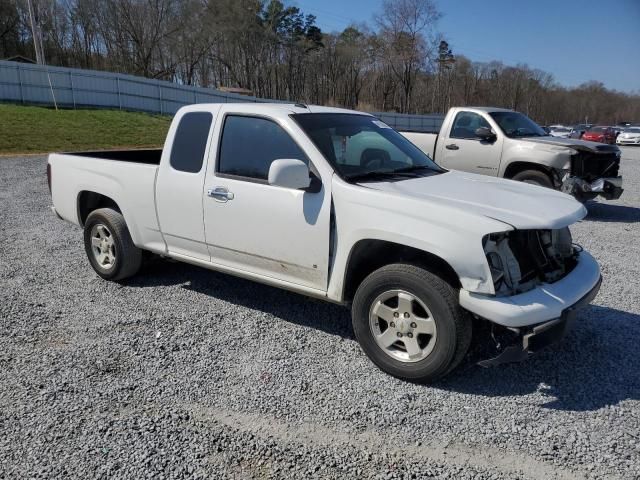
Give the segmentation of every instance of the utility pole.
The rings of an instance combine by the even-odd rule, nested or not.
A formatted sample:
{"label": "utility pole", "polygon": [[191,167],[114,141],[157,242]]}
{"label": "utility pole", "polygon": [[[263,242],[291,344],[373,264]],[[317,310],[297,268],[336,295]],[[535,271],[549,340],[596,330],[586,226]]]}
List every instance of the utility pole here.
{"label": "utility pole", "polygon": [[42,34],[40,26],[36,16],[33,4],[33,0],[27,0],[28,7],[33,40],[37,64],[45,66],[46,72],[55,109],[58,110],[57,103],[54,92],[49,71],[46,65],[43,46],[42,43]]}
{"label": "utility pole", "polygon": [[32,0],[27,0],[28,9],[29,13],[29,17],[31,26],[33,43],[36,56],[36,63],[40,65],[45,65],[44,56],[42,46],[42,42],[41,31],[38,22],[37,22]]}

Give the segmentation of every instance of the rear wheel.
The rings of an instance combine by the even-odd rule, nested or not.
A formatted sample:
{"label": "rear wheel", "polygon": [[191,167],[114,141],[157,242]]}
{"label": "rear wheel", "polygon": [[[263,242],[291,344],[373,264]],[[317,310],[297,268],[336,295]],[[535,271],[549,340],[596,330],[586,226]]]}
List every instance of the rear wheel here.
{"label": "rear wheel", "polygon": [[103,208],[92,211],[85,222],[84,234],[85,251],[92,266],[98,275],[107,280],[122,280],[135,274],[139,270],[142,259],[142,251],[134,245],[124,219],[121,213],[109,208]]}
{"label": "rear wheel", "polygon": [[550,177],[546,173],[536,170],[526,170],[516,174],[511,178],[514,180],[519,181],[548,188],[553,188],[553,183]]}
{"label": "rear wheel", "polygon": [[366,354],[379,368],[392,375],[403,379],[420,382],[429,382],[439,379],[457,366],[467,352],[471,339],[471,322],[469,316],[458,306],[456,290],[434,274],[415,266],[403,264],[393,264],[381,268],[369,275],[358,288],[352,306],[352,318],[355,335]]}

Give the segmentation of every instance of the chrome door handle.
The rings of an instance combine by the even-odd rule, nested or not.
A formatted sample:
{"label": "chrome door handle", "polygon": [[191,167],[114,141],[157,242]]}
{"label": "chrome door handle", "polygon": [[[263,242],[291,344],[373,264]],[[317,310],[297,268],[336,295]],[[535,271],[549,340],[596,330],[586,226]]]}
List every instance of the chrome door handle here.
{"label": "chrome door handle", "polygon": [[234,199],[234,194],[226,189],[225,187],[215,187],[207,190],[207,195],[213,198],[219,202],[226,202],[230,200]]}
{"label": "chrome door handle", "polygon": [[448,144],[450,145],[446,145],[445,148],[451,150],[457,150],[460,148],[455,144]]}

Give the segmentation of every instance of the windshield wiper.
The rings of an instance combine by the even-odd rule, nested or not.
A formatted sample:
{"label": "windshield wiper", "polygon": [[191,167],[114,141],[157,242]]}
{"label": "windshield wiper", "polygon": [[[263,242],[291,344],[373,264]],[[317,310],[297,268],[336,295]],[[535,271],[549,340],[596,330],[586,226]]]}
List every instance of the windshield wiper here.
{"label": "windshield wiper", "polygon": [[410,173],[415,172],[421,170],[427,170],[432,173],[442,173],[442,170],[437,170],[431,167],[424,165],[414,165],[414,166],[398,169],[393,172],[398,173]]}
{"label": "windshield wiper", "polygon": [[517,129],[510,134],[506,134],[512,138],[536,137],[539,137],[546,136],[548,135],[544,135],[534,132],[519,132]]}
{"label": "windshield wiper", "polygon": [[346,179],[351,181],[354,180],[369,180],[391,178],[398,176],[402,176],[412,178],[418,178],[422,176],[422,175],[410,170],[414,168],[410,166],[410,169],[391,170],[385,171],[372,171],[355,174],[347,176],[346,175]]}

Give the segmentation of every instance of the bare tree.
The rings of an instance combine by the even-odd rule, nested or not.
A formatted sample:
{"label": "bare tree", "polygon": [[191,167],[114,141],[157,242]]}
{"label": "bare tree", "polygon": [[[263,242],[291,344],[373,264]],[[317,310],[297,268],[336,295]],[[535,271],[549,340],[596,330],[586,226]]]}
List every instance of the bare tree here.
{"label": "bare tree", "polygon": [[[316,26],[314,17],[279,0],[31,0],[41,35],[44,55],[50,64],[124,72],[193,85],[242,87],[261,97],[344,106],[375,111],[398,111],[412,113],[443,112],[452,105],[489,105],[518,109],[543,123],[640,121],[640,92],[629,94],[608,90],[599,82],[590,82],[575,88],[564,88],[556,84],[551,75],[525,65],[508,66],[499,62],[477,63],[451,50],[444,35],[435,31],[439,15],[433,0],[384,0],[373,31],[366,25],[352,25],[340,32],[324,33]],[[0,58],[18,55],[34,57],[34,45],[26,0],[0,0]]]}
{"label": "bare tree", "polygon": [[382,45],[386,60],[391,69],[398,79],[404,94],[400,110],[407,113],[410,109],[411,95],[416,76],[420,68],[425,65],[428,48],[427,41],[434,36],[435,27],[440,15],[433,0],[384,0],[382,6],[382,13],[375,18],[380,31],[379,34],[382,38]]}

